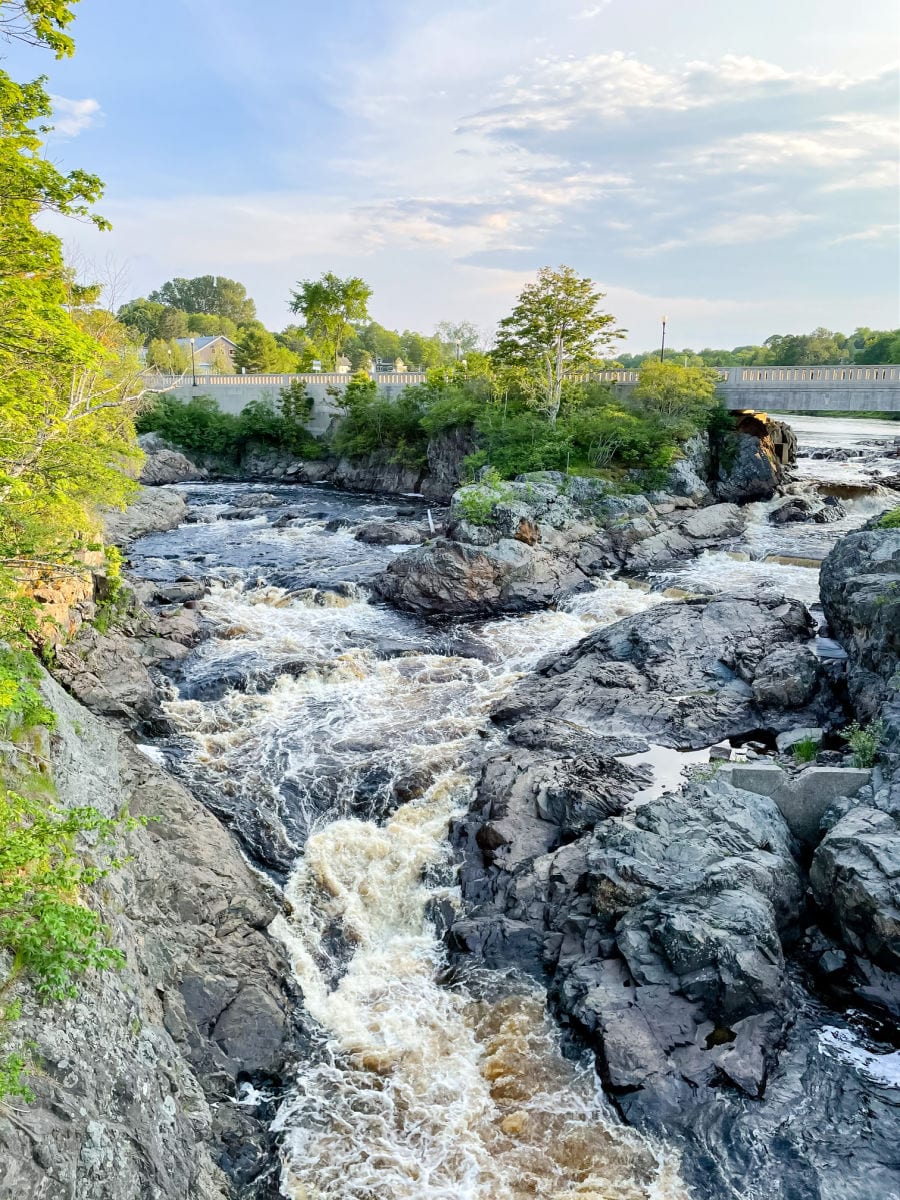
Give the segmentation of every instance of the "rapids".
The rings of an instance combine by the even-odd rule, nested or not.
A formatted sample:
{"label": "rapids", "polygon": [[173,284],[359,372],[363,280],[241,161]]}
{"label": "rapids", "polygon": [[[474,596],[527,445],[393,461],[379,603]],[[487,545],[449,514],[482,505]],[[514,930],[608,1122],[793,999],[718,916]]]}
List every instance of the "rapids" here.
{"label": "rapids", "polygon": [[[841,533],[889,503],[876,496],[856,502],[840,526],[768,527],[765,505],[755,505],[746,533],[732,545],[640,585],[604,581],[556,611],[475,623],[424,623],[373,602],[366,583],[402,547],[368,546],[353,539],[355,525],[396,514],[397,504],[314,487],[202,484],[185,487],[193,522],[133,545],[132,572],[157,582],[202,576],[213,583],[199,607],[212,635],[168,676],[165,710],[177,732],[153,748],[241,837],[246,851],[284,887],[285,908],[272,930],[287,945],[302,989],[313,1048],[280,1106],[275,1126],[283,1135],[282,1191],[294,1200],[681,1200],[692,1194],[681,1179],[679,1150],[623,1126],[600,1090],[592,1065],[564,1047],[534,986],[476,971],[463,980],[448,976],[432,917],[436,907],[458,903],[447,833],[450,819],[466,810],[472,786],[471,763],[488,734],[486,713],[523,672],[598,627],[678,595],[767,582],[814,606],[818,597],[816,562]],[[826,1043],[830,1054],[856,1053],[845,1030],[837,1030]],[[665,760],[658,786],[676,785],[679,767]]]}

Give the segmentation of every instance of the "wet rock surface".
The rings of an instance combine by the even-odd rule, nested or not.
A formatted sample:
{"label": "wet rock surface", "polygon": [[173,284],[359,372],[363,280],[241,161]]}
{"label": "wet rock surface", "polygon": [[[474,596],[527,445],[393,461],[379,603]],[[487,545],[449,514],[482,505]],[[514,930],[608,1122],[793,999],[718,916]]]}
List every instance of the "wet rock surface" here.
{"label": "wet rock surface", "polygon": [[822,604],[830,627],[850,655],[849,684],[855,706],[864,717],[874,715],[891,696],[896,696],[898,685],[894,680],[900,656],[900,531],[875,527],[849,534],[838,543],[823,562],[821,573]]}
{"label": "wet rock surface", "polygon": [[[809,647],[815,626],[800,603],[766,590],[659,607],[595,632],[566,652],[550,656],[496,707],[472,809],[455,829],[466,909],[455,919],[445,913],[454,962],[518,970],[547,985],[555,1011],[577,1044],[593,1047],[606,1090],[628,1121],[685,1141],[685,1173],[697,1196],[726,1199],[739,1188],[778,1200],[879,1200],[900,1189],[896,1151],[896,1088],[881,1080],[886,1048],[869,1040],[870,1026],[835,1028],[808,988],[807,967],[861,1008],[886,1010],[895,995],[896,875],[890,822],[900,802],[881,775],[848,799],[838,798],[806,848],[796,842],[775,797],[736,787],[710,773],[675,794],[647,796],[651,775],[638,758],[650,745],[697,748],[730,736],[772,739],[777,730],[830,729],[840,720],[840,668],[825,669]],[[496,596],[482,612],[493,617],[510,596],[521,611],[537,606],[534,588],[556,596],[589,587],[595,575],[620,566],[663,528],[695,552],[704,528],[726,538],[743,524],[744,511],[724,503],[699,510],[690,496],[608,497],[595,481],[584,481],[577,504],[547,477],[524,481],[533,494],[512,493],[496,514],[498,534],[485,537],[461,510],[452,514],[451,531],[473,540],[438,540],[394,561],[442,548],[459,564],[433,576],[435,607],[407,605],[416,612],[468,612],[474,572],[486,571],[474,594]],[[392,779],[383,759],[385,738],[355,730],[334,746],[360,748],[372,756],[363,771],[319,753],[315,782],[297,774],[273,798],[259,788],[227,792],[212,775],[196,792],[238,832],[248,853],[275,875],[286,875],[306,831],[283,821],[294,805],[313,809],[313,821],[342,814],[380,821],[400,802],[423,795],[427,770]],[[209,1044],[221,1087],[247,1075],[265,1087],[291,1037],[269,978],[250,965],[209,957],[199,950],[200,970],[182,969],[162,1027],[177,1045]],[[345,578],[367,579],[389,560],[384,544],[355,540],[365,525],[349,509],[298,498],[285,522],[282,488],[277,506],[236,497],[224,547],[239,562],[241,538],[253,543],[254,563],[280,562],[290,605],[306,588],[311,611],[359,599],[352,586],[333,583],[317,549],[301,567],[284,563],[284,549],[310,519],[320,523],[348,557]],[[236,651],[203,667],[201,655],[165,668],[184,696],[268,692],[283,678],[321,684],[304,654],[280,648],[273,665]],[[184,1195],[216,1197],[216,1160],[236,1181],[251,1179],[274,1161],[256,1126],[218,1124],[249,1110],[216,1100],[209,1128],[197,1117],[198,1137],[215,1147],[210,1166],[184,1168],[181,1148],[172,1157]],[[175,630],[191,648],[193,609],[222,567],[212,554],[188,567],[189,538],[167,559],[163,538],[148,540],[157,573],[145,596],[161,606],[146,644]],[[380,635],[353,629],[351,644],[386,660],[398,654],[413,695],[424,677],[452,676],[461,665],[434,661],[421,671],[405,654],[423,651],[426,627],[384,607],[374,610],[405,626]],[[464,657],[472,689],[483,685],[483,664],[498,661],[473,626],[452,622],[427,646]],[[522,554],[550,557],[546,578],[506,576],[496,565],[505,553],[520,570]],[[244,937],[260,914],[254,903],[228,902]],[[376,520],[422,527],[421,516],[392,506]],[[164,895],[180,917],[188,899]],[[542,483],[554,488],[536,504],[534,492]],[[247,1195],[265,1195],[257,1178]],[[345,809],[349,781],[356,808]],[[591,532],[571,539],[575,524]]]}
{"label": "wet rock surface", "polygon": [[380,595],[400,607],[419,612],[481,615],[522,611],[556,604],[566,593],[611,570],[623,568],[630,574],[645,574],[688,559],[741,534],[746,514],[735,504],[725,503],[699,508],[690,497],[655,492],[653,503],[642,495],[612,495],[605,481],[565,476],[557,472],[535,472],[498,486],[472,485],[454,493],[445,536],[395,560],[374,581]]}
{"label": "wet rock surface", "polygon": [[63,807],[92,804],[111,816],[124,806],[150,823],[128,834],[123,849],[129,861],[108,877],[93,899],[127,960],[123,970],[86,976],[75,999],[60,1007],[26,1009],[23,1028],[34,1041],[41,1070],[33,1082],[35,1101],[14,1115],[0,1112],[0,1194],[11,1197],[76,1197],[80,1200],[113,1200],[152,1195],[160,1200],[273,1200],[279,1193],[271,1168],[270,1105],[237,1103],[242,1081],[276,1095],[289,1059],[300,1051],[304,1034],[297,1023],[298,1001],[287,962],[265,931],[277,904],[246,865],[228,833],[204,807],[132,745],[127,735],[86,710],[48,678],[42,687],[59,720],[51,747],[54,776]]}

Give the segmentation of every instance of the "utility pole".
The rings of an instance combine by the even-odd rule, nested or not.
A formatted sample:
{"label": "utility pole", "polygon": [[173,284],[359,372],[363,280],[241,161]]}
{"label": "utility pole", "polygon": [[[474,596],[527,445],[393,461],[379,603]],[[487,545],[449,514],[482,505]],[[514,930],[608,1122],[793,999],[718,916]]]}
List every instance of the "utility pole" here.
{"label": "utility pole", "polygon": [[667,322],[667,316],[663,315],[661,319],[662,327],[662,334],[660,356],[660,362],[664,361],[665,338]]}
{"label": "utility pole", "polygon": [[192,387],[196,389],[197,383],[195,361],[195,339],[192,335],[189,340],[191,349],[192,381]]}

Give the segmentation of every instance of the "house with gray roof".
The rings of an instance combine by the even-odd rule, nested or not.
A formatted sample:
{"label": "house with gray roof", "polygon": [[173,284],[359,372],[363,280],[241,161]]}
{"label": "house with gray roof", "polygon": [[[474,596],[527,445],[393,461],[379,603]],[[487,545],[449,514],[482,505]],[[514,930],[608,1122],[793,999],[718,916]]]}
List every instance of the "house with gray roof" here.
{"label": "house with gray roof", "polygon": [[236,344],[224,335],[196,336],[192,338],[175,338],[177,345],[182,348],[189,357],[191,354],[191,341],[193,340],[194,363],[197,373],[235,373],[234,354],[237,348]]}

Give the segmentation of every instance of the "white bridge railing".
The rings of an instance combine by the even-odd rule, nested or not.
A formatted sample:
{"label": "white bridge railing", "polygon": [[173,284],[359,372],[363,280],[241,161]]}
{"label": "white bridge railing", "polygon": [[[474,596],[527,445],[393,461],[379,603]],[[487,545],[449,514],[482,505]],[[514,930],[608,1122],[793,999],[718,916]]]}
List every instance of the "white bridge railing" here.
{"label": "white bridge railing", "polygon": [[[900,365],[793,367],[741,367],[719,369],[720,383],[726,388],[769,388],[780,385],[815,387],[819,385],[839,385],[846,388],[900,387]],[[237,374],[231,375],[208,373],[173,375],[147,371],[145,376],[148,386],[161,389],[192,385],[196,378],[196,388],[246,386],[286,387],[295,382],[323,386],[346,386],[352,377],[347,373],[263,374]],[[609,382],[627,386],[638,383],[640,372],[636,369],[609,369],[594,372],[570,373],[567,377],[573,381]],[[372,377],[379,386],[404,387],[426,382],[426,372],[409,372],[374,373]]]}
{"label": "white bridge railing", "polygon": [[792,385],[803,384],[810,386],[821,384],[837,384],[869,388],[879,386],[900,386],[900,365],[792,367],[763,367],[731,368],[725,372],[728,384],[737,386],[756,385],[767,387],[784,383]]}

